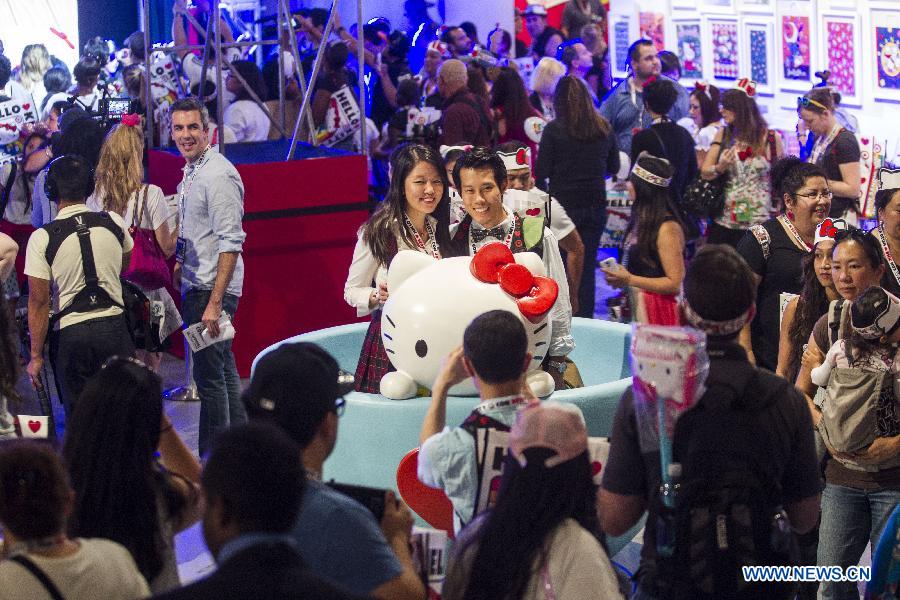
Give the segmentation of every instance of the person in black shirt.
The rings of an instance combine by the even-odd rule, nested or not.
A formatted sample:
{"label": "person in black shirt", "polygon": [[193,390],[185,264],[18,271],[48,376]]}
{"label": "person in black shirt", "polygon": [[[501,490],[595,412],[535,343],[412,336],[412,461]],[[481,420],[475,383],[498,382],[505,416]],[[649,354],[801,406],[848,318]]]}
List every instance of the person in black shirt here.
{"label": "person in black shirt", "polygon": [[775,371],[778,359],[778,346],[781,320],[780,297],[782,293],[799,294],[802,289],[802,272],[801,259],[812,250],[816,225],[827,217],[830,205],[831,193],[821,169],[796,157],[788,157],[776,163],[771,172],[772,188],[777,196],[776,203],[784,202],[785,213],[758,225],[752,226],[739,243],[736,249],[750,266],[759,282],[758,299],[758,311],[750,327],[744,333],[741,342],[759,367]]}
{"label": "person in black shirt", "polygon": [[[712,406],[720,406],[737,392],[742,394],[750,377],[757,376],[756,395],[774,400],[770,405],[745,415],[771,443],[763,456],[747,448],[747,460],[756,460],[778,474],[781,487],[781,500],[795,533],[804,533],[815,527],[819,512],[819,494],[821,487],[810,413],[801,394],[781,378],[756,370],[749,364],[745,353],[736,342],[741,326],[753,315],[756,285],[749,267],[729,246],[707,245],[699,251],[687,270],[680,309],[688,324],[705,332],[710,363],[705,392],[696,405],[676,422],[675,441],[686,424],[697,424],[709,411],[699,410]],[[664,597],[657,592],[657,502],[661,479],[659,450],[641,446],[632,391],[629,387],[620,401],[613,424],[610,453],[605,465],[598,503],[598,514],[603,531],[608,535],[621,536],[638,522],[645,510],[649,508],[641,554],[638,591],[634,598],[649,600]],[[727,411],[746,410],[742,407],[728,406]]]}
{"label": "person in black shirt", "polygon": [[860,149],[855,135],[842,127],[835,117],[834,97],[828,88],[815,88],[798,100],[798,109],[800,117],[808,129],[816,138],[807,160],[821,168],[825,173],[829,187],[834,194],[830,216],[835,217],[846,217],[848,211],[852,214],[851,223],[855,223],[859,209],[857,201],[860,194]]}
{"label": "person in black shirt", "polygon": [[525,11],[525,26],[533,41],[530,53],[537,59],[546,56],[554,57],[558,46],[563,43],[564,39],[562,32],[547,25],[547,11],[541,4],[529,4]]}
{"label": "person in black shirt", "polygon": [[633,137],[630,158],[633,165],[640,153],[645,151],[654,156],[665,158],[675,167],[671,188],[678,204],[688,183],[697,177],[699,172],[693,139],[687,130],[669,119],[667,115],[679,97],[674,83],[668,79],[652,77],[643,85],[643,99],[646,110],[652,118],[651,126],[636,133]]}

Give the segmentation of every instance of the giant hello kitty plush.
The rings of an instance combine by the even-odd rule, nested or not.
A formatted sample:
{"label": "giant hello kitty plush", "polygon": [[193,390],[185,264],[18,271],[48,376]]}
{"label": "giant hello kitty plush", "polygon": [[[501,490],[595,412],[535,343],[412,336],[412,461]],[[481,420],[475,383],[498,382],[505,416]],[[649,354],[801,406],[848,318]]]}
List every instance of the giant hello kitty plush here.
{"label": "giant hello kitty plush", "polygon": [[[513,254],[505,244],[497,242],[483,246],[473,257],[456,257],[436,261],[430,256],[414,251],[401,251],[394,258],[389,269],[387,283],[390,295],[382,314],[382,338],[386,352],[396,370],[385,375],[380,382],[381,394],[394,400],[415,397],[419,386],[431,389],[445,358],[462,343],[464,330],[476,316],[492,310],[506,310],[518,316],[525,327],[532,360],[526,378],[535,396],[548,396],[554,389],[553,377],[539,369],[549,344],[550,323],[547,317],[558,295],[558,285],[547,277],[540,256],[527,252]],[[478,395],[470,379],[450,389],[452,395]]]}

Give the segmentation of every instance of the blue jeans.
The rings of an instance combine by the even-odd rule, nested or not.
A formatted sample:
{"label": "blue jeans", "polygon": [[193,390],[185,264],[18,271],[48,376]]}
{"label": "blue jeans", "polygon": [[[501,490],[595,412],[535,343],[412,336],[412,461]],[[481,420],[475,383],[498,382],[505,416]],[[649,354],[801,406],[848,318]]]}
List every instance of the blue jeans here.
{"label": "blue jeans", "polygon": [[[867,492],[863,490],[830,484],[826,484],[821,501],[821,520],[817,560],[819,566],[837,565],[844,568],[858,564],[867,543],[871,542],[875,547],[887,521],[900,499],[900,490],[883,490]],[[820,582],[819,587],[819,598],[825,600],[859,599],[858,585],[854,582]]]}
{"label": "blue jeans", "polygon": [[[193,376],[196,383],[201,404],[199,431],[199,449],[201,456],[206,452],[216,432],[235,424],[246,422],[247,418],[240,396],[240,381],[232,349],[232,341],[228,340],[210,346],[193,354]],[[182,317],[186,326],[200,322],[211,295],[211,290],[192,289],[185,294],[182,303]],[[227,293],[223,300],[223,308],[233,319],[238,305],[238,297]]]}

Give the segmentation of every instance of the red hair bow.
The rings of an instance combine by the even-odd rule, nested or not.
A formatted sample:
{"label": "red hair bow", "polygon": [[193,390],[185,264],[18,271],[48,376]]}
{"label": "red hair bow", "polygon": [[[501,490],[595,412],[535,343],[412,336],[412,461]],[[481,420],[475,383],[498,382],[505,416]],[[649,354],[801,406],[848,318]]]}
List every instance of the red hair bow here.
{"label": "red hair bow", "polygon": [[751,147],[748,147],[738,152],[738,157],[741,161],[745,161],[749,158],[753,156],[753,151]]}
{"label": "red hair bow", "polygon": [[141,124],[141,115],[134,113],[130,113],[122,116],[121,123],[126,126],[131,127],[139,127]]}
{"label": "red hair bow", "polygon": [[741,90],[749,97],[755,97],[757,84],[754,80],[747,78],[741,78],[737,83],[737,89]]}
{"label": "red hair bow", "polygon": [[550,278],[534,275],[523,265],[516,263],[512,251],[502,242],[493,242],[484,246],[476,252],[470,264],[470,271],[475,278],[485,283],[498,283],[503,291],[516,298],[516,303],[522,315],[532,322],[538,322],[548,313],[556,301],[559,291],[557,283]]}
{"label": "red hair bow", "polygon": [[651,75],[650,77],[646,79],[644,83],[642,84],[642,88],[645,88],[657,81],[658,77],[655,75]]}

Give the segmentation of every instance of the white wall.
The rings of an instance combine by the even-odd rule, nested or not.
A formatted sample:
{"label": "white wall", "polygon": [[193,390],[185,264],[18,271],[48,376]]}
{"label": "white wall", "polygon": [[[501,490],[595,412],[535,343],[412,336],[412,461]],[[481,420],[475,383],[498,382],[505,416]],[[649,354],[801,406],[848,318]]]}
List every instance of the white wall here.
{"label": "white wall", "polygon": [[[874,136],[881,141],[887,140],[886,153],[888,160],[895,159],[900,151],[900,93],[897,100],[875,99],[875,44],[873,30],[872,9],[892,10],[897,17],[893,26],[900,27],[900,0],[616,0],[612,0],[612,20],[618,15],[631,16],[632,40],[638,35],[638,13],[642,11],[661,12],[665,18],[665,46],[674,51],[676,47],[675,24],[680,20],[700,19],[703,54],[704,78],[722,89],[734,87],[734,80],[718,80],[713,77],[711,52],[712,44],[709,23],[711,19],[730,19],[738,24],[740,76],[749,76],[750,70],[746,41],[746,26],[750,23],[771,23],[775,51],[770,53],[769,72],[774,79],[769,90],[758,95],[758,101],[771,126],[792,131],[796,123],[796,98],[811,87],[812,83],[784,81],[779,77],[781,36],[780,24],[782,14],[803,13],[810,17],[811,45],[811,73],[826,68],[822,24],[822,16],[839,16],[855,19],[856,35],[852,45],[858,77],[858,100],[844,102],[844,107],[859,119],[861,133]],[[693,81],[685,81],[687,87],[693,86]],[[811,75],[813,84],[819,80]]]}

